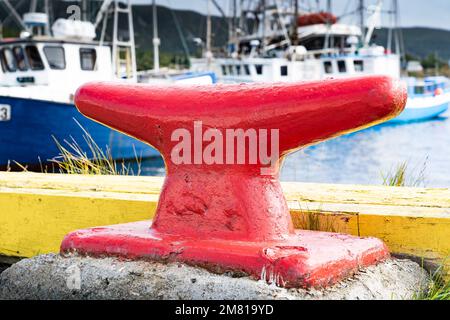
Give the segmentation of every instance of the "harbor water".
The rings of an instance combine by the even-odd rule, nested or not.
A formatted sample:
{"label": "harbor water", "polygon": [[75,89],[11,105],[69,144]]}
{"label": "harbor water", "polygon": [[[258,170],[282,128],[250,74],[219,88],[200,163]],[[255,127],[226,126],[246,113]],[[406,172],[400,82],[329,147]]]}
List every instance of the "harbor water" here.
{"label": "harbor water", "polygon": [[[364,184],[379,185],[383,184],[383,178],[396,171],[397,167],[405,163],[407,165],[406,176],[407,184],[423,187],[429,187],[446,188],[450,187],[450,154],[449,150],[450,142],[450,110],[440,117],[429,121],[395,125],[391,124],[381,125],[324,142],[289,155],[285,161],[281,173],[281,181],[288,181],[349,184]],[[148,159],[141,162],[142,175],[164,176],[164,164],[162,159]]]}

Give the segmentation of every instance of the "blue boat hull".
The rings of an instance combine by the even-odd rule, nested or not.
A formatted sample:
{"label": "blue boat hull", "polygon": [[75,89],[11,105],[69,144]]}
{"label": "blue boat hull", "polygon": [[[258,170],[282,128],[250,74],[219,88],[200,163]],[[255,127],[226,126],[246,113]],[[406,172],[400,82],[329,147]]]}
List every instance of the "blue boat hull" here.
{"label": "blue boat hull", "polygon": [[407,108],[397,117],[387,122],[390,123],[405,123],[417,121],[422,121],[431,119],[436,117],[448,110],[449,106],[448,101],[447,103],[431,106],[420,108]]}
{"label": "blue boat hull", "polygon": [[80,114],[74,105],[43,101],[18,98],[0,97],[0,104],[10,105],[11,113],[11,120],[0,122],[0,166],[4,166],[10,161],[16,161],[22,164],[36,164],[40,162],[46,162],[60,153],[52,136],[56,138],[60,143],[74,139],[82,149],[88,152],[89,148],[84,138],[85,134],[76,121],[90,134],[99,147],[103,149],[110,148],[113,159],[131,159],[137,156],[145,158],[160,155],[155,149],[137,140],[113,130],[87,118]]}

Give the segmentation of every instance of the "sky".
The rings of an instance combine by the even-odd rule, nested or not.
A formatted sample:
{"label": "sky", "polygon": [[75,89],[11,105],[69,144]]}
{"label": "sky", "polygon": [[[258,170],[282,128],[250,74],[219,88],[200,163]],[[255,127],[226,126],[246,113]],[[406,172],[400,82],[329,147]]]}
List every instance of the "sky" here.
{"label": "sky", "polygon": [[[400,25],[405,27],[418,26],[423,26],[450,30],[450,0],[399,0],[400,14]],[[157,0],[157,3],[169,7],[180,9],[190,9],[206,14],[207,0]],[[350,2],[355,7],[357,1],[351,0],[332,0],[334,14],[339,16],[346,11],[347,3]],[[216,0],[221,5],[225,12],[229,12],[229,8],[232,0]],[[317,0],[300,0],[300,3],[306,5],[309,3],[315,5]],[[136,3],[150,4],[153,0],[132,0]],[[391,0],[384,0],[384,8],[387,9],[390,7]],[[367,5],[375,3],[378,0],[366,0]],[[326,0],[318,0],[324,9]],[[219,16],[219,11],[213,8],[212,13]],[[388,22],[386,16],[382,23],[387,26]],[[350,22],[347,18],[347,22]]]}

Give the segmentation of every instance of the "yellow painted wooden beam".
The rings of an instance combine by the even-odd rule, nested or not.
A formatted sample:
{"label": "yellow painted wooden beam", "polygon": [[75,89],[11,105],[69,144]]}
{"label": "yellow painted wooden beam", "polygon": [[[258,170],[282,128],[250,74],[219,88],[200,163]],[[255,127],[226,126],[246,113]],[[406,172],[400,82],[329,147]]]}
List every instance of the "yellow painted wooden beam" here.
{"label": "yellow painted wooden beam", "polygon": [[[44,253],[57,252],[63,236],[71,231],[82,228],[144,220],[153,217],[163,180],[155,177],[93,176],[27,173],[0,173],[0,255],[19,257],[28,257]],[[373,236],[384,240],[392,252],[413,255],[430,259],[436,262],[450,256],[450,189],[397,188],[391,187],[314,184],[308,183],[282,183],[293,219],[296,227],[346,233],[363,236]]]}

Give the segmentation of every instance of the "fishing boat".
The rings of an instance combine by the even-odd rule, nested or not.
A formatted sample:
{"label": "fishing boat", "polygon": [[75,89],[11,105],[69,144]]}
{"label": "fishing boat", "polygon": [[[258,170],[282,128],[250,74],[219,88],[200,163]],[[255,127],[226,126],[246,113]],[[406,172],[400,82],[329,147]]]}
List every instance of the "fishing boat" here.
{"label": "fishing boat", "polygon": [[408,88],[408,107],[397,117],[389,121],[389,123],[404,123],[427,120],[430,119],[435,118],[447,111],[450,103],[450,81],[444,77],[428,77],[420,81],[418,78],[409,78],[405,80]]}
{"label": "fishing boat", "polygon": [[[261,0],[257,1],[244,1],[246,5],[240,5],[241,13],[239,17],[236,13],[230,24],[233,31],[225,55],[217,54],[213,56],[209,48],[201,59],[191,59],[193,71],[212,70],[218,75],[219,82],[283,82],[326,79],[379,74],[390,76],[397,79],[402,78],[401,67],[401,60],[403,53],[402,35],[398,27],[398,0],[392,0],[390,10],[383,10],[383,1],[379,0],[376,4],[367,6],[364,0],[355,1],[356,7],[348,9],[358,15],[359,24],[351,24],[343,23],[340,18],[332,14],[332,1],[328,0],[325,11],[312,12],[310,7],[300,7],[299,1],[294,1],[294,8],[291,1],[280,1]],[[424,120],[436,117],[447,110],[450,96],[445,94],[447,87],[442,87],[444,81],[428,78],[423,81],[427,89],[420,93],[418,91],[419,80],[404,79],[409,87],[408,103],[404,111],[394,122],[406,122]],[[388,31],[388,39],[385,47],[373,43],[373,33],[381,24],[381,14],[385,11],[389,13],[394,24]],[[237,11],[235,6],[232,11]]]}
{"label": "fishing boat", "polygon": [[[49,161],[60,153],[55,141],[76,143],[80,150],[85,150],[89,157],[89,141],[93,141],[106,153],[110,153],[113,159],[132,159],[138,157],[150,157],[160,155],[155,149],[137,140],[108,128],[82,116],[77,110],[73,102],[74,94],[79,86],[90,81],[111,81],[138,82],[131,5],[130,1],[104,0],[92,22],[83,19],[59,18],[50,26],[48,7],[42,12],[31,11],[21,18],[9,1],[2,1],[1,5],[6,7],[22,29],[20,37],[0,40],[0,166],[5,166],[14,161],[23,164],[35,164]],[[159,80],[159,84],[170,82],[195,83],[196,79],[201,83],[214,83],[214,73],[204,72],[172,75]],[[108,26],[112,21],[112,40],[107,42],[105,38]],[[97,29],[101,29],[101,35],[97,37]]]}

